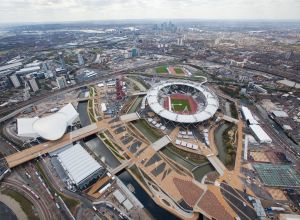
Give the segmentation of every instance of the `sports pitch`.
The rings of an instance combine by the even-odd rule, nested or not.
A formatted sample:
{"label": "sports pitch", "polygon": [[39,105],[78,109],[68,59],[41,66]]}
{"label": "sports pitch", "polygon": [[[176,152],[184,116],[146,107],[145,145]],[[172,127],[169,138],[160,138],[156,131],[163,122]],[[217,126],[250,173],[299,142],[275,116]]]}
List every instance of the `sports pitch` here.
{"label": "sports pitch", "polygon": [[171,102],[172,107],[173,111],[177,112],[190,111],[191,111],[191,107],[189,101],[185,99],[172,99]]}
{"label": "sports pitch", "polygon": [[155,68],[156,73],[161,73],[159,74],[168,73],[168,71],[167,66],[160,66]]}
{"label": "sports pitch", "polygon": [[182,74],[184,74],[184,71],[180,68],[176,67],[178,68],[174,68],[175,73],[179,75]]}

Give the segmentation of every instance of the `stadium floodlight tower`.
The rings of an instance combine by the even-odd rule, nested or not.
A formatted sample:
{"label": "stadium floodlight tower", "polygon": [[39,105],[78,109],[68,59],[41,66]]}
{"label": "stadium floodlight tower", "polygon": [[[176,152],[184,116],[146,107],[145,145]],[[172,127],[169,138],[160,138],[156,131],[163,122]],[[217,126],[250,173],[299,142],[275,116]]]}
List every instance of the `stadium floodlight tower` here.
{"label": "stadium floodlight tower", "polygon": [[195,125],[202,123],[208,120],[214,116],[219,107],[219,103],[218,98],[213,91],[199,83],[187,81],[180,80],[176,80],[172,81],[171,80],[167,81],[164,81],[154,85],[147,93],[147,103],[151,110],[155,113],[162,119],[168,123],[170,122],[173,123],[180,124],[184,126]]}

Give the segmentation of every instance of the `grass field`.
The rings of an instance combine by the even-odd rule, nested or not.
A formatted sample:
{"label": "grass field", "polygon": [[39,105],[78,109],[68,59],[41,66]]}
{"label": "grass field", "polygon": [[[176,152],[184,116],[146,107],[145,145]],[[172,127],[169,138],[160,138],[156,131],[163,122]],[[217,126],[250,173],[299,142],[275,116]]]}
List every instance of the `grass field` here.
{"label": "grass field", "polygon": [[191,111],[191,107],[188,100],[184,99],[173,99],[175,100],[171,100],[172,108],[175,112],[181,112],[187,109],[189,111]]}
{"label": "grass field", "polygon": [[160,74],[164,73],[168,73],[167,66],[160,66],[155,68],[156,73],[160,73]]}
{"label": "grass field", "polygon": [[180,68],[176,67],[178,68],[174,68],[174,70],[176,73],[177,74],[184,74],[184,71]]}

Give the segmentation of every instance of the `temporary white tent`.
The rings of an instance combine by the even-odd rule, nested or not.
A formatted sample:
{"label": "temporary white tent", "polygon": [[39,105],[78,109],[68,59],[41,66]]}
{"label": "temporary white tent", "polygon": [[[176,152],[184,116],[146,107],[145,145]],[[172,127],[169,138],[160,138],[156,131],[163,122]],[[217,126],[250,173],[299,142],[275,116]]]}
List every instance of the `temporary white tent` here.
{"label": "temporary white tent", "polygon": [[58,154],[58,159],[61,163],[64,169],[66,170],[69,177],[76,185],[80,184],[83,181],[97,171],[103,167],[79,144],[77,144],[69,148]]}

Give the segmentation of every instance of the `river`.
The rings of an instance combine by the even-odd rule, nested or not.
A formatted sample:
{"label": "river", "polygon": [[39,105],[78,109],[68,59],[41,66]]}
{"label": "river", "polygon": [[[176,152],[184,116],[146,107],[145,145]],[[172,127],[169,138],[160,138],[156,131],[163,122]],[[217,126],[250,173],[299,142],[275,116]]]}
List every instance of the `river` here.
{"label": "river", "polygon": [[123,171],[122,173],[118,174],[119,179],[126,185],[131,184],[134,188],[135,189],[134,194],[137,198],[144,206],[145,209],[147,209],[154,219],[159,220],[178,220],[180,219],[176,217],[167,211],[156,204],[152,199],[144,190],[127,171]]}

